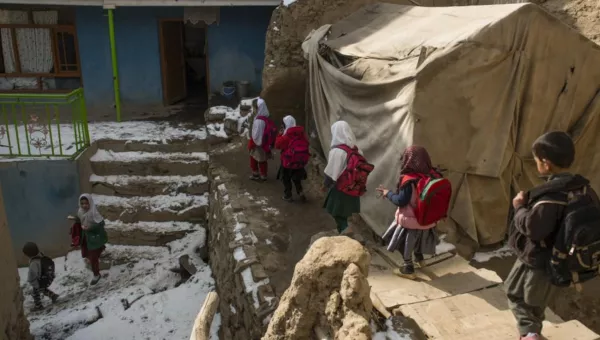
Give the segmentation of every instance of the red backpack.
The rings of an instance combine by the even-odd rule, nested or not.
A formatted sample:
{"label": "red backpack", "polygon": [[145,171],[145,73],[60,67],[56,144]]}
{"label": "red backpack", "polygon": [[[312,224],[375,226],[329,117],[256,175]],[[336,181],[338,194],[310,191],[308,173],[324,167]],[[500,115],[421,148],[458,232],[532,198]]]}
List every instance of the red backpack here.
{"label": "red backpack", "polygon": [[308,140],[302,136],[296,136],[296,138],[290,139],[288,146],[281,154],[282,164],[284,168],[293,169],[300,169],[305,167],[308,163],[310,156],[309,148],[309,144]]}
{"label": "red backpack", "polygon": [[420,225],[425,226],[435,223],[447,217],[449,207],[452,194],[452,189],[450,181],[437,172],[433,171],[428,175],[415,173],[403,175],[401,181],[401,186],[409,182],[413,182],[417,191],[417,203],[415,209],[415,217]]}
{"label": "red backpack", "polygon": [[270,119],[263,116],[259,116],[255,118],[265,122],[265,127],[263,135],[263,140],[262,146],[265,151],[270,151],[274,146],[276,138],[278,132],[275,123]]}
{"label": "red backpack", "polygon": [[360,154],[357,147],[351,148],[345,145],[339,145],[335,147],[344,150],[347,154],[347,163],[346,167],[337,180],[336,189],[350,196],[362,196],[367,191],[366,187],[368,175],[374,170],[374,165],[367,162],[364,156]]}

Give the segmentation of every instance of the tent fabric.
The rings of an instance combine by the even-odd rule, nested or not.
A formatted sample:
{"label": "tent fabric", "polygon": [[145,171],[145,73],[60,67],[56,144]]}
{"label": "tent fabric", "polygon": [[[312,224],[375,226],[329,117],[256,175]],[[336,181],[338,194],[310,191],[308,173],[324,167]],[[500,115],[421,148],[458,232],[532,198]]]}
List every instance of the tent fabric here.
{"label": "tent fabric", "polygon": [[340,119],[347,121],[355,132],[358,146],[376,167],[369,179],[367,194],[361,198],[361,216],[377,233],[382,234],[393,218],[394,206],[375,197],[375,189],[380,183],[392,189],[398,179],[399,156],[406,147],[414,144],[426,146],[435,165],[445,169],[453,185],[454,197],[444,227],[455,228],[480,245],[493,244],[504,240],[511,199],[515,192],[528,189],[539,181],[531,154],[531,145],[539,135],[552,130],[568,131],[575,139],[577,155],[573,170],[587,176],[597,189],[600,182],[600,153],[596,152],[596,140],[600,133],[598,116],[600,112],[600,48],[534,4],[521,4],[455,7],[417,7],[381,3],[368,6],[338,23],[314,30],[305,40],[303,49],[309,64],[310,117],[325,155],[331,146],[330,125]]}

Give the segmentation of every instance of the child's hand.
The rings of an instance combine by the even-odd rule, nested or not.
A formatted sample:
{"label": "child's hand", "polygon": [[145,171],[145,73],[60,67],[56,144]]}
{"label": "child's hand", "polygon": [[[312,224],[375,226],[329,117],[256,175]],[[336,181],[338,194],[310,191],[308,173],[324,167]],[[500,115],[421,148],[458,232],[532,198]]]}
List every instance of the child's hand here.
{"label": "child's hand", "polygon": [[521,191],[513,198],[513,200],[512,202],[514,209],[518,209],[525,204],[526,198],[525,192]]}
{"label": "child's hand", "polygon": [[76,217],[72,215],[68,215],[67,218],[69,220],[76,220],[77,218]]}
{"label": "child's hand", "polygon": [[376,188],[376,192],[377,190],[380,194],[381,192],[382,197],[386,197],[389,192],[388,188],[387,190],[383,185],[380,185],[380,186]]}
{"label": "child's hand", "polygon": [[88,227],[83,225],[81,226],[83,230],[87,230],[90,228]]}

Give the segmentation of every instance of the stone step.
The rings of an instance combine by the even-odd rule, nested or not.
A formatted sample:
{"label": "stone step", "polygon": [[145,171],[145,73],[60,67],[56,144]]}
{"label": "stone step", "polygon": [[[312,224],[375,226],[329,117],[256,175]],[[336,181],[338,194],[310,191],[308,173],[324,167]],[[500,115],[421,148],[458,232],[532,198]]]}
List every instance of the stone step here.
{"label": "stone step", "polygon": [[110,268],[113,266],[122,265],[132,263],[136,263],[142,260],[150,260],[167,257],[170,254],[168,247],[158,246],[144,246],[118,245],[110,243],[106,245],[106,249],[102,254],[100,258],[100,266],[102,271]]}
{"label": "stone step", "polygon": [[90,178],[93,193],[97,194],[127,197],[136,196],[149,196],[173,193],[183,193],[193,195],[199,195],[208,192],[209,187],[208,178],[202,175],[190,176],[138,176],[120,175],[100,176],[93,174]]}
{"label": "stone step", "polygon": [[189,233],[193,232],[202,228],[200,225],[187,222],[179,222],[175,221],[165,222],[145,222],[125,223],[121,221],[106,221],[106,230],[108,234],[109,243],[117,245],[148,246],[163,246],[170,242],[182,238]]}
{"label": "stone step", "polygon": [[204,152],[208,150],[206,139],[178,139],[176,140],[170,140],[165,143],[159,143],[155,141],[134,141],[112,140],[101,140],[97,142],[99,149],[103,149],[115,152],[153,152],[176,153]]}
{"label": "stone step", "polygon": [[100,149],[90,159],[93,172],[99,176],[122,175],[153,176],[185,176],[206,175],[208,168],[208,154],[204,152],[182,153],[142,152],[116,152]]}
{"label": "stone step", "polygon": [[93,195],[94,202],[105,219],[114,221],[119,220],[125,223],[132,223],[142,221],[148,221],[165,222],[170,221],[205,222],[208,203],[208,194],[200,195],[193,195],[180,194],[172,196],[166,195],[162,195],[146,197],[142,196],[128,197],[123,197],[103,195]]}

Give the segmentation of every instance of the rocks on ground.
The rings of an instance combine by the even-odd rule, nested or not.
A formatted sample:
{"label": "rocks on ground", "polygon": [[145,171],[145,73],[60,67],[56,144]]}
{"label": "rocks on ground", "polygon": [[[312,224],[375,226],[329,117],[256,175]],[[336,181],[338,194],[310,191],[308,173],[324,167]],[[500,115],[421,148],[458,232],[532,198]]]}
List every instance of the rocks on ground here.
{"label": "rocks on ground", "polygon": [[298,340],[311,338],[316,327],[333,339],[344,339],[348,340],[371,339],[370,318],[372,307],[370,296],[370,289],[367,278],[371,254],[357,242],[347,237],[322,237],[313,244],[304,257],[296,266],[291,284],[283,295],[262,340]]}

